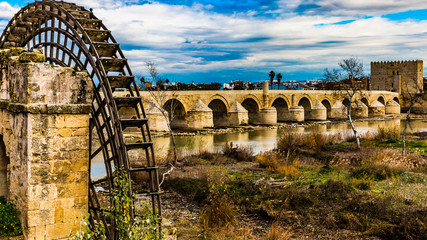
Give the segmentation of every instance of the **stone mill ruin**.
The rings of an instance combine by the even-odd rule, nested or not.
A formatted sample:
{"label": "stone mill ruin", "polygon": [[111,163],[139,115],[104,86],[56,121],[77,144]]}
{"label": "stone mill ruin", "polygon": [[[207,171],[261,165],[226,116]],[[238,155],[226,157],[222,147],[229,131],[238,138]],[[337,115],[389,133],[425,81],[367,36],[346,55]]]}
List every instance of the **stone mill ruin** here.
{"label": "stone mill ruin", "polygon": [[[117,239],[113,218],[107,218],[99,212],[108,209],[100,204],[96,189],[103,188],[107,194],[117,187],[113,177],[115,169],[124,169],[128,179],[135,174],[139,175],[138,191],[129,191],[129,197],[135,194],[150,203],[155,215],[160,216],[159,178],[146,116],[137,86],[128,63],[113,35],[91,10],[68,2],[43,0],[32,3],[21,9],[7,25],[0,39],[1,79],[0,102],[0,193],[15,203],[19,210],[25,239],[64,239],[80,227],[83,215],[90,214],[90,223],[102,223],[106,228],[107,239]],[[91,179],[90,172],[96,161],[104,167],[105,178]],[[124,137],[126,129],[139,130],[138,142],[128,143]],[[128,89],[128,95],[118,97],[115,93],[115,89]],[[120,114],[120,109],[126,109],[126,117]]]}

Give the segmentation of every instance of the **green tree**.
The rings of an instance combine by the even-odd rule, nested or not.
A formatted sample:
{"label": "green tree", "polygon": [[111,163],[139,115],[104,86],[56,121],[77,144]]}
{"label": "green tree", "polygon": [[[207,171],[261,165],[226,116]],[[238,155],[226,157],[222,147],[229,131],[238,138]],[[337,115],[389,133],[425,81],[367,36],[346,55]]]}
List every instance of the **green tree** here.
{"label": "green tree", "polygon": [[282,78],[281,72],[280,74],[279,72],[276,76],[276,78],[278,82],[278,89],[280,89],[280,85]]}
{"label": "green tree", "polygon": [[272,72],[271,70],[269,74],[270,80],[270,85],[273,86],[273,80],[275,76],[275,73],[272,69]]}

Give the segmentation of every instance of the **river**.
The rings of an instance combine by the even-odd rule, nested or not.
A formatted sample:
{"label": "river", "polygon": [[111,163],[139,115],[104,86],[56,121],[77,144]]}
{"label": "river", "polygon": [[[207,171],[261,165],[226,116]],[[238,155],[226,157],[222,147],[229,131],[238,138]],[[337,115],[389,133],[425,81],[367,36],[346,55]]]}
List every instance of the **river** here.
{"label": "river", "polygon": [[[306,125],[296,124],[289,128],[259,128],[242,132],[237,132],[189,136],[175,136],[177,148],[181,155],[187,155],[195,153],[201,150],[205,150],[211,152],[220,152],[224,145],[228,142],[235,144],[252,148],[255,154],[263,151],[267,151],[275,148],[277,139],[286,131],[304,133],[308,133],[314,131],[318,131],[326,133],[341,133],[345,135],[352,135],[351,127],[345,120],[341,122],[322,122]],[[379,128],[399,128],[403,130],[405,121],[400,119],[386,119],[382,120],[362,120],[354,122],[356,128],[361,135],[369,132],[375,134]],[[172,145],[171,136],[158,136],[153,138],[154,147],[157,158],[164,156]],[[418,120],[411,120],[408,128],[408,132],[427,132],[427,120]],[[97,178],[105,174],[102,158],[96,159],[92,168],[91,176]]]}

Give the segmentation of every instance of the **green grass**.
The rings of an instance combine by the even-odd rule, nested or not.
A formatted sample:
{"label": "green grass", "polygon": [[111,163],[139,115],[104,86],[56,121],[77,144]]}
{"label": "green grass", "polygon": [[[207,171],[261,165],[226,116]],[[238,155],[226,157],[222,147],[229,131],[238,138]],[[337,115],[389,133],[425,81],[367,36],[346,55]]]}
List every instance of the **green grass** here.
{"label": "green grass", "polygon": [[18,217],[19,213],[18,211],[13,204],[7,203],[6,199],[2,196],[0,196],[0,237],[5,236],[15,236],[22,235],[22,230],[19,218]]}
{"label": "green grass", "polygon": [[[425,141],[410,140],[406,140],[406,150],[409,152],[416,152],[420,154],[427,154],[427,146]],[[394,138],[390,138],[390,139],[379,141],[372,144],[373,146],[381,148],[402,148],[402,141],[399,139]]]}

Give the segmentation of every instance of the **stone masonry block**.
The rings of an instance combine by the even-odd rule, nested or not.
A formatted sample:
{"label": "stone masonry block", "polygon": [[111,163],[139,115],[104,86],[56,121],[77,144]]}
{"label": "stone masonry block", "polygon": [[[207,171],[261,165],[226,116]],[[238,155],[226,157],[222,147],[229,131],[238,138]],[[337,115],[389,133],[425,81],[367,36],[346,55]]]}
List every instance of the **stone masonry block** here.
{"label": "stone masonry block", "polygon": [[28,226],[30,227],[44,225],[54,224],[54,209],[45,209],[41,210],[27,211],[28,219]]}

